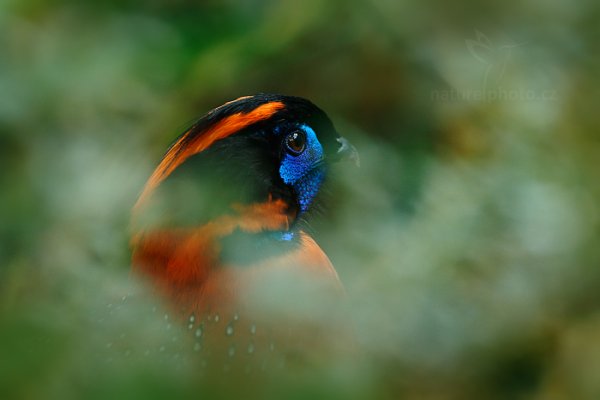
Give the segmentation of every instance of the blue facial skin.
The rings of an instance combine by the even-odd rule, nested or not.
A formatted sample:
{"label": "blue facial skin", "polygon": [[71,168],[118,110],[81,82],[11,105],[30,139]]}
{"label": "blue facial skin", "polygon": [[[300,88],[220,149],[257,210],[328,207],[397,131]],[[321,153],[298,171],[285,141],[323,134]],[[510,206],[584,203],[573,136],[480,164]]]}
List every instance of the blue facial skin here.
{"label": "blue facial skin", "polygon": [[[317,194],[325,176],[325,171],[320,164],[324,157],[324,152],[321,144],[318,140],[316,134],[313,129],[306,125],[300,125],[299,128],[306,134],[306,142],[304,151],[299,155],[292,154],[286,151],[281,161],[279,172],[282,179],[285,183],[292,186],[297,194],[300,208],[300,215],[309,209],[310,205]],[[291,240],[291,238],[283,240]]]}

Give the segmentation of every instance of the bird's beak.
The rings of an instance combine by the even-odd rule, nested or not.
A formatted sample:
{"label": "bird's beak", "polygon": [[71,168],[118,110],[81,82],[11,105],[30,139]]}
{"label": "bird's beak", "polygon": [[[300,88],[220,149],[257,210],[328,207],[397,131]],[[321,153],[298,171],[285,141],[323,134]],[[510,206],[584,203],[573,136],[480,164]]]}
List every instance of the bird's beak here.
{"label": "bird's beak", "polygon": [[339,148],[336,155],[338,160],[346,160],[354,162],[357,167],[361,166],[360,165],[360,161],[359,154],[355,147],[344,137],[340,137],[336,139],[340,144]]}

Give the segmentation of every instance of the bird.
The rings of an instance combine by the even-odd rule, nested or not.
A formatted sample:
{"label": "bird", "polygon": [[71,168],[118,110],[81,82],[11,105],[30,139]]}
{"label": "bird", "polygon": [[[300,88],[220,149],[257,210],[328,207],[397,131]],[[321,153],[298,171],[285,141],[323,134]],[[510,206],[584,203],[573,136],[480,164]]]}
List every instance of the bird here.
{"label": "bird", "polygon": [[285,95],[260,93],[241,97],[215,108],[202,117],[174,141],[148,179],[132,211],[131,227],[132,273],[148,282],[153,291],[167,303],[172,317],[188,328],[193,342],[193,349],[214,363],[231,364],[233,359],[261,360],[262,366],[303,354],[306,343],[316,349],[325,330],[320,317],[344,295],[344,288],[332,263],[310,233],[310,221],[322,208],[324,188],[327,184],[333,164],[342,159],[358,161],[358,152],[347,139],[339,135],[327,114],[306,98]]}

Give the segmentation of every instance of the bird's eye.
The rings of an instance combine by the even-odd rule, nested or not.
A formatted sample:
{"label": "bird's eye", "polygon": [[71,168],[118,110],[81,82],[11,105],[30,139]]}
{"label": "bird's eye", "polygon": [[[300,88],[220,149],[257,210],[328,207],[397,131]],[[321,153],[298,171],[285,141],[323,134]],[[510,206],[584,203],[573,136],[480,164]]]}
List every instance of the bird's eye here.
{"label": "bird's eye", "polygon": [[299,130],[297,130],[290,133],[285,137],[284,142],[287,150],[293,155],[299,155],[305,150],[306,144],[306,137],[305,133]]}

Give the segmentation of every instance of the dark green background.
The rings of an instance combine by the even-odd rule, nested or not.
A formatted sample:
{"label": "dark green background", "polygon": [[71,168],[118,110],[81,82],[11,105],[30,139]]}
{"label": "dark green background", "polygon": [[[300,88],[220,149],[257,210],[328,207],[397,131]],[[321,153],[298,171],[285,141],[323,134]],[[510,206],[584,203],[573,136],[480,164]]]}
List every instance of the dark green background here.
{"label": "dark green background", "polygon": [[355,365],[332,359],[320,369],[283,374],[255,389],[258,395],[279,398],[536,399],[600,398],[600,335],[599,190],[600,166],[598,46],[600,11],[595,1],[444,2],[348,1],[227,1],[189,2],[133,1],[3,0],[0,11],[0,398],[205,398],[224,393],[249,396],[242,382],[221,386],[201,381],[193,367],[176,367],[158,356],[130,356],[108,362],[99,352],[117,334],[125,343],[141,329],[159,343],[163,335],[152,320],[133,309],[107,323],[99,317],[113,298],[134,289],[128,275],[127,223],[129,211],[145,180],[169,143],[193,120],[224,101],[259,92],[276,92],[307,97],[327,111],[340,131],[361,151],[361,169],[341,166],[333,183],[331,207],[322,220],[314,221],[315,236],[335,264],[345,284],[365,358]]}

